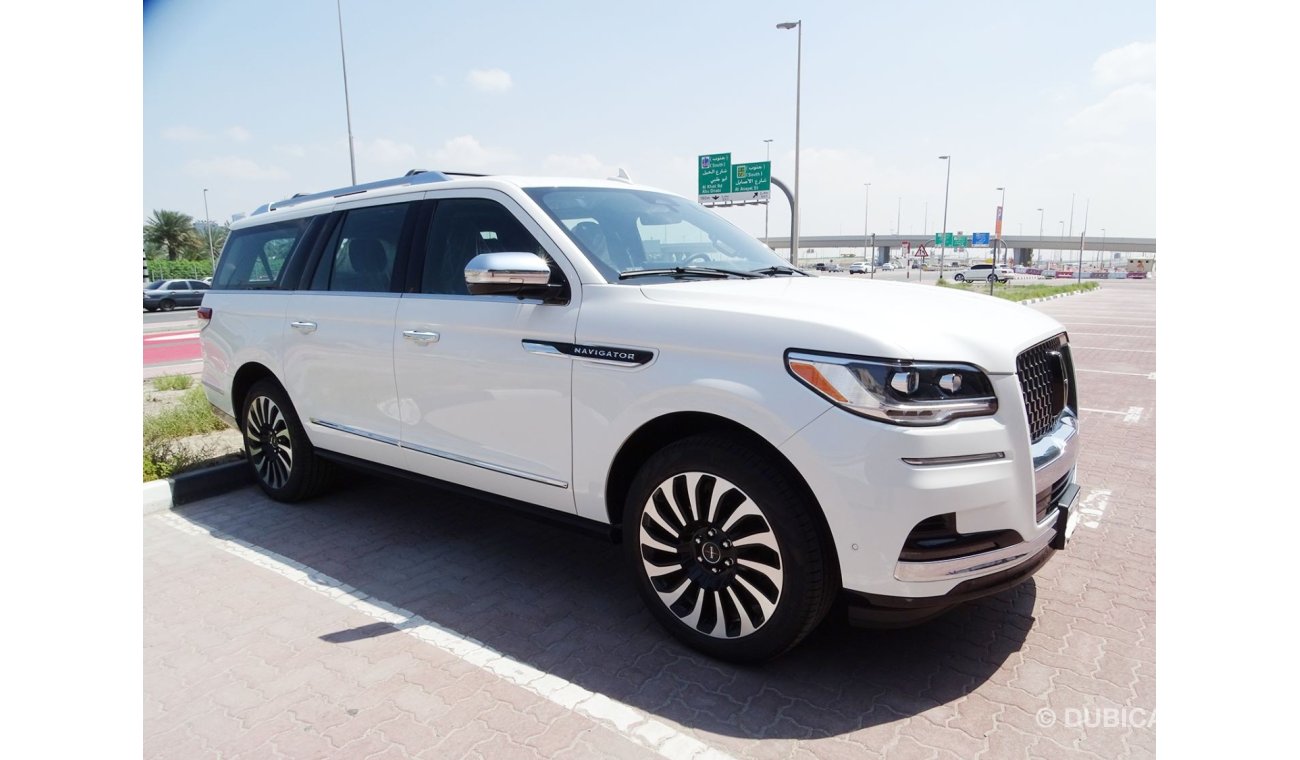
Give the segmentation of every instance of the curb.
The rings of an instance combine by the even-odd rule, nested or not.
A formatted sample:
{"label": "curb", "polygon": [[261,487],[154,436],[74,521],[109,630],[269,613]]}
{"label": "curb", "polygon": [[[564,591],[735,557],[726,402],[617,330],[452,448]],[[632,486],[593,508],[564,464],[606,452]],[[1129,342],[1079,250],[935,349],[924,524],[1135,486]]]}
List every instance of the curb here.
{"label": "curb", "polygon": [[167,510],[177,506],[231,491],[252,483],[253,477],[245,459],[182,473],[164,480],[151,481],[143,485],[143,506],[145,515]]}
{"label": "curb", "polygon": [[1094,289],[1089,291],[1074,291],[1067,293],[1056,294],[1054,295],[1017,302],[1023,305],[1028,305],[1066,297],[1083,294],[1089,292],[1093,292],[1098,289]]}

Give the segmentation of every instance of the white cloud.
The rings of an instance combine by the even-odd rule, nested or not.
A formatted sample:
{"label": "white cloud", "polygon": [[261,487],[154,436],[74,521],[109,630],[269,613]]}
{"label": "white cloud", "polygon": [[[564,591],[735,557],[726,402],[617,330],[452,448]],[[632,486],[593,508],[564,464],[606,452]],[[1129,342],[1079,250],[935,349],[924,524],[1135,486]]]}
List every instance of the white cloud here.
{"label": "white cloud", "polygon": [[1103,87],[1112,88],[1135,83],[1154,83],[1156,76],[1156,48],[1153,42],[1136,42],[1101,54],[1094,63],[1092,71],[1094,84]]}
{"label": "white cloud", "polygon": [[476,69],[469,72],[467,76],[467,80],[471,86],[480,91],[487,92],[505,92],[511,89],[513,85],[510,73],[500,69]]}
{"label": "white cloud", "polygon": [[225,133],[228,138],[238,142],[246,142],[252,138],[252,134],[246,128],[236,125],[226,129]]}
{"label": "white cloud", "polygon": [[162,129],[162,137],[167,140],[182,142],[198,141],[207,138],[207,134],[196,128],[180,125]]}
{"label": "white cloud", "polygon": [[1068,129],[1085,137],[1096,139],[1116,139],[1129,135],[1136,130],[1146,128],[1150,133],[1150,137],[1154,139],[1155,110],[1156,106],[1156,90],[1153,84],[1137,83],[1122,87],[1112,92],[1101,101],[1085,108],[1065,122]]}
{"label": "white cloud", "polygon": [[485,147],[473,135],[463,135],[449,140],[439,149],[431,155],[436,169],[454,171],[479,171],[513,160],[514,156],[508,150]]}
{"label": "white cloud", "polygon": [[185,168],[192,175],[203,177],[221,177],[253,181],[286,179],[290,176],[284,169],[274,166],[263,166],[249,159],[235,156],[225,156],[206,159],[194,159],[187,162]]}
{"label": "white cloud", "polygon": [[618,167],[602,163],[598,158],[591,154],[571,155],[563,155],[553,154],[547,156],[543,162],[544,173],[556,176],[604,179],[617,176]]}
{"label": "white cloud", "polygon": [[357,150],[364,159],[384,164],[410,164],[414,162],[417,156],[417,151],[413,146],[384,138],[378,138],[369,142],[358,141]]}

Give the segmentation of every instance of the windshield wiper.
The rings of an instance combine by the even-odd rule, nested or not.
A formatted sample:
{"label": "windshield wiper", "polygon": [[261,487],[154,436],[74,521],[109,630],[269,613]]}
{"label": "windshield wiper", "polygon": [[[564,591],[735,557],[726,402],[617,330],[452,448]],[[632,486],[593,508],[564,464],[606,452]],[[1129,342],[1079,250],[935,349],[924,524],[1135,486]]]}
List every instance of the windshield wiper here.
{"label": "windshield wiper", "polygon": [[803,276],[812,276],[801,270],[788,266],[771,266],[761,269],[751,270],[753,273],[768,276],[783,275],[790,275],[797,274]]}
{"label": "windshield wiper", "polygon": [[709,267],[679,267],[625,271],[620,274],[619,279],[622,280],[640,277],[655,276],[695,276],[721,278],[733,277],[754,278],[761,275],[748,272]]}

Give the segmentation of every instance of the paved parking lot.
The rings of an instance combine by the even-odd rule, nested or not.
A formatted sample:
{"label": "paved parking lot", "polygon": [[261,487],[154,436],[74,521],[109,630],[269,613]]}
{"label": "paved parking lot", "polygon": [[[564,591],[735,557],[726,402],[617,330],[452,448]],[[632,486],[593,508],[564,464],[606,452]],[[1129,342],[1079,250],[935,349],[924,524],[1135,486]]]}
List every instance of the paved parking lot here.
{"label": "paved parking lot", "polygon": [[671,757],[1105,758],[1155,755],[1155,281],[1118,281],[1097,291],[1029,306],[1058,317],[1070,332],[1078,368],[1086,443],[1080,464],[1084,518],[1068,552],[1058,555],[1031,581],[1007,593],[967,605],[918,629],[868,632],[831,619],[787,656],[759,668],[717,663],[680,646],[657,626],[636,596],[616,546],[430,489],[356,477],[338,491],[302,506],[281,505],[248,488],[144,519],[145,755],[152,758]]}

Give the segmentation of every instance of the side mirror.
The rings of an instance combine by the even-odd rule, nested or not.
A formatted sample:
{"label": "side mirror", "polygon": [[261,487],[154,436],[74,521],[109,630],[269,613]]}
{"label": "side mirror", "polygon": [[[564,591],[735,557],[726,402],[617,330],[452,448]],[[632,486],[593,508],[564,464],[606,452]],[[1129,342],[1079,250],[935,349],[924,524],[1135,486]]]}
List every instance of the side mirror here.
{"label": "side mirror", "polygon": [[522,297],[528,296],[547,297],[552,289],[550,284],[551,270],[547,261],[538,255],[527,252],[496,252],[476,255],[466,266],[464,271],[465,281],[470,295],[510,294]]}

